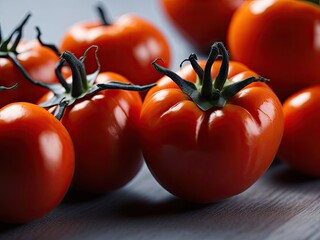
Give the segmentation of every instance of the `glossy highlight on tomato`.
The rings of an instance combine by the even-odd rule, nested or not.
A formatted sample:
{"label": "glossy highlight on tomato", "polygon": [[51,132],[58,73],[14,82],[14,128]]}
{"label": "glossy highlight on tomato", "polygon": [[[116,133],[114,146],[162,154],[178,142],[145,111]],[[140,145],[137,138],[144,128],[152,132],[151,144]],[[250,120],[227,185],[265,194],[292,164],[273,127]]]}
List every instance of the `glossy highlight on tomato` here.
{"label": "glossy highlight on tomato", "polygon": [[74,151],[72,141],[67,131],[59,121],[51,114],[44,109],[34,104],[21,102],[10,104],[0,109],[0,149],[1,155],[0,166],[0,221],[11,223],[24,223],[32,221],[42,217],[47,214],[57,206],[62,200],[70,186],[74,171]]}
{"label": "glossy highlight on tomato", "polygon": [[[72,183],[72,187],[81,191],[95,193],[104,193],[112,191],[123,186],[136,176],[141,167],[143,162],[140,144],[138,140],[138,127],[142,101],[138,91],[142,89],[147,89],[151,86],[137,86],[133,85],[124,77],[116,73],[108,72],[99,73],[99,68],[93,75],[79,74],[85,72],[85,66],[83,62],[75,57],[75,55],[69,52],[63,52],[61,58],[60,63],[67,62],[72,70],[72,75],[67,79],[60,80],[65,83],[56,93],[50,92],[41,99],[41,106],[48,107],[50,112],[56,111],[56,106],[65,103],[61,117],[61,122],[67,129],[72,139],[75,150],[75,175]],[[87,50],[86,52],[82,59],[86,58]]]}
{"label": "glossy highlight on tomato", "polygon": [[320,39],[319,35],[320,23],[320,5],[308,1],[286,0],[275,0],[253,1],[251,0],[244,3],[234,14],[231,21],[228,36],[228,44],[231,57],[235,60],[241,62],[270,80],[269,84],[282,102],[292,94],[305,87],[320,83],[320,70],[316,63],[320,63]]}
{"label": "glossy highlight on tomato", "polygon": [[[130,92],[123,90],[106,90],[82,100],[67,108],[61,121],[71,135],[75,147],[76,157],[76,168],[75,175],[72,186],[77,189],[82,191],[98,193],[108,192],[121,187],[127,183],[135,176],[142,166],[142,161],[141,149],[137,140],[136,142],[137,134],[136,127],[138,124],[139,116],[142,103],[138,92]],[[97,79],[97,83],[106,83],[114,80],[127,82],[126,78],[114,73],[101,73]]]}
{"label": "glossy highlight on tomato", "polygon": [[[205,104],[193,102],[193,92],[190,97],[179,88],[168,76],[172,77],[174,73],[163,70],[167,75],[158,81],[156,86],[149,91],[144,101],[141,112],[140,134],[144,158],[148,167],[153,175],[163,187],[176,196],[189,201],[201,203],[209,203],[219,201],[242,192],[248,188],[263,175],[273,161],[279,146],[283,130],[283,116],[281,103],[272,90],[264,83],[259,81],[257,74],[253,72],[241,63],[230,61],[228,69],[225,61],[216,60],[211,67],[210,62],[213,60],[209,56],[208,61],[202,60],[197,63],[204,71],[207,77],[212,77],[214,82],[221,76],[221,68],[227,76],[227,82],[220,92],[215,89],[212,93],[226,94],[232,84],[240,85],[248,79],[257,81],[246,86],[220,106],[212,106],[205,110],[201,109]],[[188,85],[198,82],[203,76],[202,71],[188,64],[176,73]]]}
{"label": "glossy highlight on tomato", "polygon": [[320,177],[320,165],[319,144],[318,144],[320,137],[320,114],[317,110],[320,106],[320,85],[316,85],[302,89],[288,98],[283,104],[284,120],[284,132],[280,147],[277,156],[281,160],[296,170],[304,174],[315,177]]}

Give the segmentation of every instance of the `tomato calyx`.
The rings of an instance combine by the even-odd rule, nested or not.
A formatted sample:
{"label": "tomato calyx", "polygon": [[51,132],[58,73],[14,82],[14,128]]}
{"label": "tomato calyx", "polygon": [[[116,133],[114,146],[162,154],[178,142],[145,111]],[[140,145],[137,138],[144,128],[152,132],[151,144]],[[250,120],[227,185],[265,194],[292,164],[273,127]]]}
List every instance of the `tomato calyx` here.
{"label": "tomato calyx", "polygon": [[[250,77],[238,82],[230,83],[227,81],[229,66],[229,55],[222,42],[217,42],[212,45],[204,70],[200,66],[197,61],[197,57],[195,54],[191,54],[188,59],[184,60],[181,64],[185,61],[190,61],[191,64],[198,77],[197,83],[196,84],[183,79],[178,75],[176,73],[157,64],[158,59],[154,60],[152,63],[156,70],[172,79],[184,93],[188,95],[201,110],[206,111],[214,107],[224,107],[227,101],[238,93],[241,89],[254,82],[265,82],[269,80],[260,76],[258,77]],[[222,57],[222,63],[218,75],[214,81],[211,74],[211,69],[214,62],[218,57]]]}
{"label": "tomato calyx", "polygon": [[[99,84],[94,83],[97,77],[100,72],[100,64],[97,56],[98,46],[91,46],[86,50],[84,54],[79,60],[76,56],[70,52],[66,51],[61,54],[61,58],[56,67],[56,73],[58,78],[61,85],[57,88],[50,90],[53,92],[54,96],[48,100],[40,104],[41,107],[50,108],[48,107],[59,106],[54,114],[56,118],[61,119],[63,114],[66,107],[72,105],[76,101],[85,97],[103,90],[110,89],[117,89],[135,91],[147,91],[156,84],[154,83],[142,86],[138,85],[134,85],[130,83],[126,83],[111,81],[107,83]],[[90,49],[95,48],[95,56],[98,67],[96,71],[88,75],[86,73],[84,61]],[[66,63],[70,66],[72,74],[72,82],[68,83],[64,78],[61,72],[61,68]]]}

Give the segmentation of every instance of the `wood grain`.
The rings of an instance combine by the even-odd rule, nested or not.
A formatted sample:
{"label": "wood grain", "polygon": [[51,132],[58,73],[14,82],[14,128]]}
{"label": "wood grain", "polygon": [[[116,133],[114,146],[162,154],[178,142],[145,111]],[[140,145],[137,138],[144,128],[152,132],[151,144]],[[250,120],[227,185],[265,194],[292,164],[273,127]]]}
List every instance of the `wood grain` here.
{"label": "wood grain", "polygon": [[74,191],[70,191],[61,205],[47,216],[30,224],[15,226],[0,224],[0,239],[137,239],[265,239],[320,239],[320,180],[308,178],[300,175],[280,164],[275,164],[268,171],[256,184],[243,193],[224,201],[215,204],[205,205],[195,205],[176,198],[160,187],[150,174],[145,165],[137,177],[123,189],[104,195],[88,195]]}

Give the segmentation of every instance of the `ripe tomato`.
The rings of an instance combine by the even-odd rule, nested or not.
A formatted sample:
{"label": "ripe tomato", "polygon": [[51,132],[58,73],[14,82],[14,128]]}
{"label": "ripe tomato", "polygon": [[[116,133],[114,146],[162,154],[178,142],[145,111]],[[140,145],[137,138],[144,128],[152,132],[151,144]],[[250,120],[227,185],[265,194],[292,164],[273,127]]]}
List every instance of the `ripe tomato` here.
{"label": "ripe tomato", "polygon": [[204,0],[200,1],[196,0],[161,0],[165,12],[177,29],[198,49],[202,52],[207,52],[213,42],[220,41],[226,42],[227,30],[232,16],[234,12],[245,0]]}
{"label": "ripe tomato", "polygon": [[[256,78],[256,74],[240,63],[231,61],[228,63],[227,54],[220,48],[224,57],[221,61],[213,61],[219,52],[215,49],[215,57],[211,52],[208,60],[197,63],[193,57],[192,64],[195,68],[189,65],[181,69],[177,74],[154,64],[157,69],[167,75],[158,81],[156,86],[149,91],[144,101],[141,112],[141,141],[144,158],[151,172],[163,187],[176,196],[193,202],[207,203],[218,201],[242,192],[250,186],[267,170],[274,158],[281,140],[283,128],[283,117],[281,104],[272,90],[264,83],[254,81],[264,81],[260,78]],[[211,97],[205,96],[203,87],[208,87]],[[213,88],[209,84],[214,78]],[[202,78],[202,86],[198,82]],[[170,76],[176,83],[171,82]],[[181,86],[182,90],[177,86]]]}
{"label": "ripe tomato", "polygon": [[284,120],[284,133],[278,153],[278,157],[283,161],[297,170],[305,174],[320,177],[320,159],[318,142],[320,138],[320,113],[316,110],[320,108],[320,85],[316,85],[301,90],[289,97],[283,104]]}
{"label": "ripe tomato", "polygon": [[[170,51],[168,43],[164,36],[156,27],[146,20],[134,15],[124,15],[111,24],[102,17],[101,21],[89,21],[76,24],[69,29],[62,40],[60,48],[62,52],[67,50],[73,53],[79,58],[88,47],[95,45],[99,46],[98,56],[101,64],[101,72],[109,71],[115,72],[125,77],[132,83],[142,85],[148,84],[154,82],[159,79],[161,75],[155,72],[151,64],[155,58],[160,57],[165,60],[165,66],[170,65]],[[93,58],[88,57],[86,68],[89,73],[96,69],[96,65]]]}
{"label": "ripe tomato", "polygon": [[320,9],[319,5],[303,1],[289,0],[265,0],[263,1],[248,1],[239,8],[235,13],[231,21],[228,36],[228,44],[231,56],[236,60],[242,62],[255,71],[270,79],[270,85],[282,102],[292,94],[303,88],[311,85],[320,83],[320,70],[316,63],[320,63],[320,39],[319,35],[320,21]]}
{"label": "ripe tomato", "polygon": [[[98,74],[98,70],[94,75],[79,75],[79,70],[84,73],[84,65],[74,55],[69,52],[62,53],[62,61],[66,60],[69,64],[72,70],[72,76],[66,80],[66,84],[73,82],[62,95],[60,89],[57,94],[51,92],[44,96],[43,101],[47,101],[47,104],[42,102],[42,106],[54,106],[64,98],[67,104],[61,121],[68,131],[73,141],[75,150],[75,174],[72,186],[78,190],[95,193],[101,193],[108,192],[121,187],[132,179],[137,173],[142,165],[142,160],[141,150],[137,136],[137,129],[142,102],[139,93],[120,89],[116,86],[127,88],[131,86],[126,78],[118,74],[110,72],[105,72]],[[98,89],[101,87],[106,90]]]}
{"label": "ripe tomato", "polygon": [[61,123],[51,114],[44,109],[34,104],[21,102],[10,104],[0,109],[0,149],[1,153],[0,182],[0,221],[12,223],[25,223],[39,218],[47,214],[61,202],[70,185],[74,171],[74,153],[72,141],[68,133]]}
{"label": "ripe tomato", "polygon": [[[31,15],[27,15],[23,22],[15,29],[8,39],[0,39],[0,85],[5,86],[11,86],[16,83],[20,86],[14,91],[1,92],[0,104],[0,108],[12,102],[23,101],[34,103],[38,101],[40,97],[48,91],[47,89],[31,83],[26,78],[30,77],[37,80],[39,84],[44,83],[50,84],[59,82],[54,72],[56,63],[58,62],[59,58],[51,49],[41,46],[37,40],[26,42],[24,41],[20,42],[19,34],[22,34],[23,28],[30,16]],[[13,42],[12,37],[16,35],[18,36]],[[22,71],[18,68],[23,68]],[[12,45],[8,44],[9,41]]]}

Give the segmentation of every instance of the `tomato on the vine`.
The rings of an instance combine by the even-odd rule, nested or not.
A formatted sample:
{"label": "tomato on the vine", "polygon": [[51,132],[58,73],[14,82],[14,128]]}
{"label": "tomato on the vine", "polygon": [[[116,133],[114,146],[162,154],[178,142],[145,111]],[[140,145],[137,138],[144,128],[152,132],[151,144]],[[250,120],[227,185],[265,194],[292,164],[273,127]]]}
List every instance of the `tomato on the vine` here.
{"label": "tomato on the vine", "polygon": [[319,147],[318,143],[320,142],[320,113],[318,110],[320,107],[320,85],[316,85],[301,90],[294,94],[284,101],[283,105],[284,119],[284,133],[278,153],[278,158],[295,169],[307,175],[319,177],[320,175],[320,162]]}
{"label": "tomato on the vine", "polygon": [[[81,22],[71,26],[62,39],[60,47],[61,51],[69,51],[75,54],[79,58],[87,48],[93,45],[99,46],[98,56],[101,64],[101,72],[109,71],[117,73],[125,77],[134,84],[143,85],[153,83],[161,77],[160,73],[155,73],[151,63],[155,58],[160,57],[165,60],[164,67],[170,65],[170,50],[169,45],[164,35],[150,22],[140,17],[133,15],[123,15],[112,23],[106,18],[101,6],[98,9],[101,17],[100,21],[93,21]],[[88,57],[86,68],[89,73],[94,71],[96,67],[94,58]]]}
{"label": "tomato on the vine", "polygon": [[[18,83],[19,87],[14,91],[2,92],[0,100],[0,108],[10,103],[19,101],[35,103],[39,100],[40,97],[48,91],[46,88],[40,87],[41,83],[45,83],[49,84],[58,83],[58,80],[54,72],[56,64],[60,58],[49,48],[43,46],[36,40],[27,42],[25,41],[21,41],[23,29],[31,15],[29,13],[24,19],[19,26],[14,29],[7,39],[2,39],[0,36],[0,85],[5,86],[11,86],[14,84]],[[37,85],[31,83],[27,79],[31,77],[40,83]]]}
{"label": "tomato on the vine", "polygon": [[0,149],[1,155],[0,166],[0,221],[11,223],[23,223],[35,220],[47,214],[59,204],[65,195],[71,183],[74,172],[74,153],[73,144],[69,134],[62,124],[51,114],[44,109],[31,103],[18,102],[12,103],[0,109]]}
{"label": "tomato on the vine", "polygon": [[[51,107],[61,103],[65,103],[60,115],[62,124],[66,127],[73,141],[75,150],[75,175],[73,180],[72,187],[82,191],[97,193],[101,193],[108,192],[121,187],[130,181],[139,171],[143,161],[139,141],[137,141],[138,130],[137,130],[142,102],[140,95],[135,90],[139,91],[148,89],[154,85],[140,86],[133,85],[125,78],[118,74],[110,72],[104,72],[100,73],[100,68],[90,75],[86,75],[85,71],[84,60],[87,56],[87,51],[81,61],[70,52],[66,51],[62,53],[60,64],[67,62],[72,70],[72,75],[67,80],[60,76],[61,88],[56,91],[50,92],[41,99],[41,106],[47,107]],[[49,111],[53,111],[54,107]]]}
{"label": "tomato on the vine", "polygon": [[[154,88],[150,89],[144,100],[141,112],[140,134],[143,153],[147,165],[154,176],[163,187],[176,196],[191,201],[203,203],[208,203],[221,200],[239,193],[251,186],[269,167],[275,156],[279,146],[283,130],[283,116],[281,103],[272,90],[263,82],[267,80],[259,76],[240,63],[229,61],[228,54],[222,43],[216,43],[212,46],[208,61],[196,61],[196,56],[192,53],[189,58],[191,65],[183,67],[177,74],[154,63],[155,68],[166,76],[159,80]],[[223,60],[214,60],[221,54]]]}
{"label": "tomato on the vine", "polygon": [[318,64],[320,61],[320,39],[319,35],[320,23],[320,10],[319,3],[309,3],[316,1],[308,0],[299,1],[295,0],[265,0],[261,1],[246,1],[234,14],[231,21],[228,36],[228,46],[232,58],[243,63],[255,71],[270,79],[270,86],[282,101],[299,90],[305,87],[320,83],[320,72]]}

